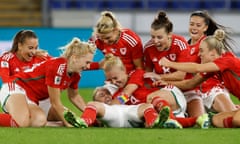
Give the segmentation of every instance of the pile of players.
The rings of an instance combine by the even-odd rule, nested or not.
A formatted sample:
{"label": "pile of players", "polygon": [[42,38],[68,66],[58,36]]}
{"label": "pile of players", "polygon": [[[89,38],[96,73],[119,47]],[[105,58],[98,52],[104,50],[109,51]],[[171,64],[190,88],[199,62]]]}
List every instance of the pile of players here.
{"label": "pile of players", "polygon": [[[0,94],[1,106],[4,112],[0,114],[0,126],[13,127],[35,127],[54,126],[79,127],[84,128],[92,126],[125,127],[168,128],[177,128],[198,127],[206,129],[210,126],[219,127],[240,127],[240,109],[232,101],[230,95],[240,98],[239,88],[240,62],[238,57],[234,53],[229,35],[230,31],[225,27],[215,22],[206,11],[196,11],[191,14],[189,20],[189,32],[190,38],[187,42],[184,37],[173,33],[173,24],[164,11],[159,11],[150,26],[150,40],[143,46],[141,39],[136,33],[129,29],[123,28],[112,12],[108,11],[103,11],[88,42],[81,41],[79,38],[75,38],[62,49],[63,53],[58,57],[50,57],[46,51],[38,49],[38,38],[32,30],[21,30],[14,36],[12,49],[1,55],[0,74],[3,82]],[[79,92],[78,84],[81,77],[80,73],[85,70],[95,70],[102,69],[106,77],[105,84],[96,88],[93,93],[93,101],[85,102]],[[78,117],[61,102],[61,92],[66,89],[69,100],[83,113]],[[97,48],[106,56],[99,62],[93,62],[93,58]]]}

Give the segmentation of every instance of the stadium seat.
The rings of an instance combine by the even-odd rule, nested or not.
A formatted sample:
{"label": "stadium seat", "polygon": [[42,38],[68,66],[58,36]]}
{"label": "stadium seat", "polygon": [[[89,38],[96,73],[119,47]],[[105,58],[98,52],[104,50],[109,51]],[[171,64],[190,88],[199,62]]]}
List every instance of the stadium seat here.
{"label": "stadium seat", "polygon": [[231,8],[234,10],[240,10],[240,0],[235,0],[231,1]]}
{"label": "stadium seat", "polygon": [[210,1],[208,0],[204,0],[203,3],[205,9],[221,9],[226,8],[226,0],[214,0]]}
{"label": "stadium seat", "polygon": [[103,2],[99,0],[80,0],[79,2],[81,6],[81,8],[88,9],[100,9],[102,5]]}
{"label": "stadium seat", "polygon": [[168,7],[168,1],[166,0],[161,1],[155,0],[149,0],[147,1],[148,9],[150,10],[154,10],[158,9],[156,10],[163,9],[167,9]]}
{"label": "stadium seat", "polygon": [[55,9],[63,8],[63,3],[61,1],[57,0],[50,0],[49,3],[49,7]]}
{"label": "stadium seat", "polygon": [[136,8],[140,8],[142,7],[142,3],[140,1],[128,0],[108,0],[108,1],[106,0],[103,5],[103,8],[116,9],[129,9]]}
{"label": "stadium seat", "polygon": [[200,9],[201,7],[201,0],[172,0],[171,7],[173,10],[187,10]]}

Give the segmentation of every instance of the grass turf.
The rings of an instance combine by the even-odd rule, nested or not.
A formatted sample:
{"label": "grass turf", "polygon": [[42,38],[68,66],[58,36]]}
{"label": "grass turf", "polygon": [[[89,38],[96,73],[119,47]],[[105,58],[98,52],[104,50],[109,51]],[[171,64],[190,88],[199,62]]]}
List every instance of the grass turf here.
{"label": "grass turf", "polygon": [[[169,144],[182,143],[186,144],[189,143],[200,144],[204,143],[217,144],[226,144],[224,143],[232,144],[239,143],[236,141],[240,141],[239,133],[240,129],[229,129],[211,128],[206,130],[194,128],[180,129],[182,130],[172,129],[155,129],[133,128],[91,128],[83,129],[58,127],[58,128],[49,127],[43,128],[6,128],[0,127],[0,143],[3,144],[7,143],[10,144],[28,144],[32,143],[36,144],[49,143],[65,144],[67,143],[76,144],[74,143],[83,144],[92,144],[111,143],[116,144],[120,143],[129,144],[137,143],[142,144],[149,143],[154,144],[165,143]],[[80,94],[84,97],[85,101],[90,101],[92,97],[92,93],[93,89],[89,88],[80,89]],[[64,105],[72,110],[78,114],[81,113],[69,102],[65,92],[63,92],[62,99]],[[233,101],[239,104],[239,101],[234,97],[232,97]]]}

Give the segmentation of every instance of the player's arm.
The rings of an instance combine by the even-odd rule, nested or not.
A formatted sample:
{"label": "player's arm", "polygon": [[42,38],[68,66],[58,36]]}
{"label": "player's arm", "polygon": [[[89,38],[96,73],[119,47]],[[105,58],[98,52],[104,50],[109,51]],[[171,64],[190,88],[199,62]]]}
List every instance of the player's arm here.
{"label": "player's arm", "polygon": [[219,71],[219,67],[214,63],[212,62],[201,64],[186,62],[174,62],[167,60],[169,59],[163,58],[160,61],[160,65],[168,67],[182,71],[184,71],[190,73],[207,72],[212,72]]}
{"label": "player's arm", "polygon": [[120,95],[113,99],[112,104],[124,104],[128,101],[130,97],[133,93],[138,87],[138,85],[136,84],[127,84],[127,86],[125,87]]}
{"label": "player's arm", "polygon": [[136,69],[143,69],[143,62],[142,58],[137,58],[139,59],[134,59],[133,62],[135,66]]}
{"label": "player's arm", "polygon": [[68,89],[67,91],[69,100],[81,111],[83,112],[86,105],[85,101],[84,100],[80,95],[78,91],[78,89],[76,89],[68,88]]}
{"label": "player's arm", "polygon": [[184,80],[186,73],[187,72],[180,71],[176,71],[172,73],[160,74],[160,78],[163,80],[168,81],[175,81]]}
{"label": "player's arm", "polygon": [[56,114],[61,121],[63,121],[64,125],[70,127],[72,126],[65,120],[63,115],[64,111],[64,106],[61,101],[61,92],[59,88],[55,88],[50,86],[48,86],[48,91],[50,99],[51,106],[54,112],[56,112]]}
{"label": "player's arm", "polygon": [[167,83],[174,85],[182,90],[186,90],[191,89],[196,87],[204,81],[207,79],[203,78],[199,73],[195,75],[192,79],[188,79],[180,81],[167,81]]}

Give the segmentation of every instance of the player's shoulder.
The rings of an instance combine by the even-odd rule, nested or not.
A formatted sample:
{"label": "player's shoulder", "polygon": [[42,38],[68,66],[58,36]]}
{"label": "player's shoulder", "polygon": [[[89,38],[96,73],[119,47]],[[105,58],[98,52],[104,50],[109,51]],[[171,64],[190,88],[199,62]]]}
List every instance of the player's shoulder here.
{"label": "player's shoulder", "polygon": [[144,50],[151,49],[154,47],[154,42],[153,44],[152,40],[149,40],[149,42],[148,40],[144,46]]}
{"label": "player's shoulder", "polygon": [[183,36],[174,34],[172,36],[172,45],[180,48],[180,50],[184,50],[189,48],[189,46],[186,40]]}
{"label": "player's shoulder", "polygon": [[15,56],[16,55],[11,52],[6,52],[1,55],[1,59],[5,61],[8,61],[14,58]]}
{"label": "player's shoulder", "polygon": [[122,29],[121,32],[121,38],[132,47],[134,47],[140,43],[142,43],[140,37],[133,31],[129,29]]}
{"label": "player's shoulder", "polygon": [[187,43],[187,39],[186,41],[185,37],[182,36],[177,34],[172,34],[172,38],[173,40],[177,39],[183,41]]}

